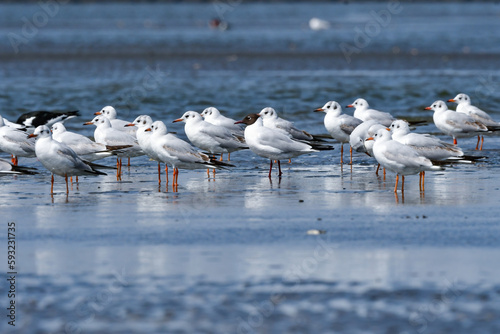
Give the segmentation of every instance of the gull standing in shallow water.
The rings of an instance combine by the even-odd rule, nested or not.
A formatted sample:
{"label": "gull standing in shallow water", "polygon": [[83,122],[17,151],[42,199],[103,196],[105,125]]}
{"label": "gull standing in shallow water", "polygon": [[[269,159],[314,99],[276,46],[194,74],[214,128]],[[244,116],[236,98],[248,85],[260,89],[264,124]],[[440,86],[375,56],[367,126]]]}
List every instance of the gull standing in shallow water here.
{"label": "gull standing in shallow water", "polygon": [[41,164],[52,173],[51,184],[51,194],[53,194],[54,174],[65,177],[66,185],[66,193],[69,193],[68,180],[68,176],[78,176],[89,175],[93,176],[98,175],[106,175],[106,174],[95,169],[85,162],[68,146],[53,139],[50,131],[48,127],[43,125],[36,128],[34,132],[30,137],[37,137],[35,147],[36,155]]}
{"label": "gull standing in shallow water", "polygon": [[136,138],[125,132],[120,131],[112,127],[109,119],[103,116],[96,116],[92,121],[84,123],[84,125],[95,125],[94,138],[97,143],[99,143],[110,146],[128,146],[117,154],[117,180],[121,179],[121,170],[122,166],[121,157],[125,156],[129,158],[143,155],[144,153],[138,144]]}
{"label": "gull standing in shallow water", "polygon": [[[140,115],[131,123],[125,125],[125,127],[130,127],[132,126],[137,129],[136,136],[139,145],[145,154],[151,159],[158,162],[158,183],[161,184],[161,161],[152,148],[151,142],[152,132],[147,130],[152,126],[153,122],[152,118],[148,115]],[[168,184],[168,168],[167,164],[165,168],[166,176],[166,181]]]}
{"label": "gull standing in shallow water", "polygon": [[457,145],[457,138],[471,137],[483,133],[488,132],[488,127],[477,121],[473,118],[463,113],[460,113],[449,109],[444,101],[437,100],[430,106],[425,108],[425,110],[434,110],[433,119],[435,124],[438,129],[447,135],[452,136],[454,145]]}
{"label": "gull standing in shallow water", "polygon": [[[432,161],[436,161],[463,162],[471,163],[471,161],[464,159],[478,159],[474,157],[465,157],[462,150],[457,146],[445,142],[434,136],[428,134],[410,133],[409,124],[403,120],[396,120],[391,124],[390,129],[392,135],[392,139],[403,144],[411,147],[418,152],[418,154],[427,158]],[[421,185],[421,189],[424,189],[425,183],[425,171],[420,172]]]}
{"label": "gull standing in shallow water", "polygon": [[[458,104],[456,110],[457,112],[466,114],[473,118],[477,121],[489,127],[500,127],[500,123],[496,122],[491,116],[482,110],[475,106],[471,104],[471,100],[469,96],[460,92],[454,99],[449,99],[448,102],[454,102]],[[478,135],[478,140],[476,146],[476,150],[482,150],[484,139],[484,135]],[[481,142],[480,148],[479,145],[480,140]]]}
{"label": "gull standing in shallow water", "polygon": [[[324,125],[326,129],[330,134],[333,138],[341,143],[341,156],[340,163],[343,164],[343,143],[349,143],[350,135],[355,128],[363,122],[362,120],[346,114],[342,114],[342,109],[339,103],[335,101],[329,101],[321,108],[314,110],[317,112],[325,112],[326,114],[324,118]],[[352,147],[350,147],[350,163],[352,166]]]}
{"label": "gull standing in shallow water", "polygon": [[167,126],[161,121],[155,121],[150,128],[146,129],[146,131],[153,131],[150,140],[151,148],[159,159],[164,162],[172,165],[173,169],[173,185],[175,188],[178,184],[178,180],[179,168],[184,169],[202,169],[209,168],[213,169],[223,167],[234,167],[232,165],[211,159],[208,155],[197,151],[196,148],[187,142],[167,132]]}
{"label": "gull standing in shallow water", "polygon": [[[204,121],[202,116],[198,113],[194,111],[186,111],[182,117],[173,121],[174,122],[185,122],[185,133],[193,145],[212,154],[218,154],[229,153],[248,148],[243,137],[234,135],[231,131],[224,127],[215,125],[208,122]],[[222,161],[222,155],[220,160]]]}
{"label": "gull standing in shallow water", "polygon": [[418,152],[409,146],[407,146],[391,139],[391,135],[389,129],[379,129],[375,135],[366,140],[375,140],[373,151],[374,156],[380,165],[387,169],[396,173],[396,181],[394,191],[396,193],[399,180],[399,175],[402,175],[402,185],[401,190],[404,194],[404,185],[405,175],[417,174],[423,171],[439,170],[443,170],[443,168],[439,166],[435,166],[430,160],[418,154]]}
{"label": "gull standing in shallow water", "polygon": [[112,147],[92,141],[90,138],[74,132],[68,131],[62,122],[56,122],[51,126],[52,134],[52,138],[57,141],[67,145],[81,158],[86,161],[93,161],[111,156],[114,150],[120,149],[123,147]]}
{"label": "gull standing in shallow water", "polygon": [[247,126],[244,132],[246,142],[252,152],[262,157],[270,159],[269,179],[271,176],[273,160],[277,160],[279,172],[278,176],[281,177],[282,173],[280,165],[280,160],[293,158],[305,154],[317,152],[320,150],[329,150],[333,147],[308,144],[294,140],[281,131],[269,128],[264,126],[262,117],[258,114],[249,114],[242,120],[235,123],[240,124],[246,124]]}

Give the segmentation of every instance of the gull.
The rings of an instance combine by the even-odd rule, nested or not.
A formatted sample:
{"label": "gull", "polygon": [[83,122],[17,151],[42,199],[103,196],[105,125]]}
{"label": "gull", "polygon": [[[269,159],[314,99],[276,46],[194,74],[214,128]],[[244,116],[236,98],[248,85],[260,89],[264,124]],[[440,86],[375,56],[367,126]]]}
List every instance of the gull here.
{"label": "gull", "polygon": [[[429,159],[434,162],[446,160],[452,162],[458,162],[460,161],[469,162],[464,155],[462,150],[457,146],[445,142],[434,136],[428,134],[410,133],[409,124],[403,120],[396,120],[391,124],[390,129],[392,135],[392,139],[403,144],[411,147],[421,155]],[[421,182],[420,185],[421,189],[424,189],[425,177],[425,170],[419,173]]]}
{"label": "gull", "polygon": [[151,143],[151,148],[159,159],[164,162],[172,165],[174,178],[173,182],[173,186],[178,186],[178,180],[179,168],[184,169],[200,169],[211,168],[213,169],[231,165],[219,161],[213,160],[207,155],[197,151],[197,149],[187,142],[167,132],[167,126],[161,121],[156,121],[145,131],[152,131],[150,143]]}
{"label": "gull", "polygon": [[282,131],[270,128],[264,126],[262,117],[258,114],[248,114],[243,120],[236,122],[239,124],[247,124],[244,133],[246,142],[252,152],[262,157],[270,159],[269,179],[271,176],[273,160],[277,160],[279,172],[278,176],[281,177],[282,173],[280,165],[280,160],[293,158],[305,154],[317,152],[320,150],[326,150],[333,149],[329,146],[322,146],[309,144],[292,139]]}
{"label": "gull", "polygon": [[35,151],[35,143],[34,139],[29,138],[26,132],[16,129],[6,125],[1,115],[0,118],[0,151],[3,151],[12,155],[12,163],[17,166],[18,162],[18,157],[27,157],[32,158],[36,156]]}
{"label": "gull", "polygon": [[347,105],[348,109],[354,107],[355,109],[353,116],[364,121],[374,120],[381,124],[385,126],[389,126],[395,119],[390,113],[384,112],[379,111],[374,109],[369,109],[369,105],[367,101],[361,98],[357,98],[352,104]]}
{"label": "gull", "polygon": [[414,149],[421,155],[433,161],[441,161],[449,159],[453,160],[462,159],[464,158],[464,153],[459,147],[445,142],[434,136],[427,134],[411,133],[410,131],[409,124],[403,120],[396,120],[391,124],[390,129],[392,135],[392,139],[406,145],[410,146]]}
{"label": "gull", "polygon": [[218,109],[214,107],[209,107],[204,109],[201,115],[206,122],[216,125],[225,127],[233,133],[237,135],[243,135],[244,129],[239,125],[234,123],[237,121],[222,115]]}
{"label": "gull", "polygon": [[111,156],[114,150],[123,148],[120,146],[116,147],[108,146],[93,141],[89,138],[83,135],[73,132],[67,130],[63,123],[57,122],[51,126],[52,138],[57,141],[65,144],[71,148],[79,157],[86,161],[93,161]]}
{"label": "gull", "polygon": [[390,131],[386,129],[379,129],[375,135],[366,140],[375,140],[373,151],[374,156],[380,165],[396,173],[396,181],[394,191],[396,193],[399,180],[399,175],[402,175],[402,185],[401,190],[404,194],[404,185],[405,175],[416,174],[427,170],[431,171],[443,170],[443,168],[435,165],[428,159],[422,156],[415,150],[411,147],[400,143],[391,139]]}
{"label": "gull", "polygon": [[28,128],[22,124],[15,123],[10,121],[4,117],[3,118],[4,125],[6,125],[12,128],[25,131]]}
{"label": "gull", "polygon": [[0,176],[12,174],[29,174],[27,175],[39,174],[36,172],[36,168],[34,168],[19,166],[14,165],[7,161],[3,159],[0,159]]}
{"label": "gull", "polygon": [[[466,114],[473,118],[477,121],[489,127],[500,127],[500,123],[496,122],[490,115],[477,107],[471,104],[471,100],[469,96],[463,93],[459,93],[454,99],[449,99],[448,102],[454,102],[458,104],[456,110],[457,112]],[[482,150],[484,139],[484,135],[478,135],[478,140],[476,146],[476,150]],[[481,146],[479,147],[480,138],[481,140]]]}
{"label": "gull", "polygon": [[260,111],[259,115],[261,116],[264,126],[273,129],[278,130],[283,132],[292,138],[297,140],[310,141],[315,140],[314,136],[310,134],[305,131],[297,129],[292,122],[279,117],[277,113],[274,109],[270,107],[266,107]]}
{"label": "gull", "polygon": [[47,111],[34,111],[23,114],[17,119],[16,123],[23,125],[29,128],[35,128],[41,125],[45,125],[49,127],[53,124],[57,122],[62,122],[80,115],[78,110],[74,111],[55,112]]}
{"label": "gull", "polygon": [[119,119],[117,117],[117,113],[115,108],[111,106],[105,106],[102,110],[94,113],[94,115],[102,115],[109,119],[112,127],[120,131],[125,132],[135,137],[137,128],[133,127],[133,126],[128,127],[124,126],[131,123],[130,122],[125,120]]}
{"label": "gull", "polygon": [[[204,109],[201,115],[206,122],[219,126],[225,127],[235,135],[242,137],[244,136],[243,128],[239,124],[235,124],[236,120],[223,116],[217,108],[213,107],[209,107]],[[230,153],[228,153],[228,162],[230,159]]]}
{"label": "gull", "polygon": [[84,125],[95,125],[94,138],[97,143],[99,143],[110,146],[128,146],[117,154],[117,179],[121,179],[121,169],[122,165],[120,157],[127,157],[129,158],[143,155],[144,153],[138,144],[135,137],[127,133],[112,127],[109,119],[103,116],[97,116],[91,121],[84,123]]}
{"label": "gull", "polygon": [[[161,184],[161,161],[155,152],[152,148],[151,141],[152,133],[150,129],[153,123],[152,118],[148,115],[140,115],[131,123],[125,125],[126,128],[132,126],[137,129],[136,133],[136,137],[139,145],[143,151],[150,159],[158,162],[158,183]],[[166,181],[168,184],[168,169],[167,164],[165,169],[166,175]]]}
{"label": "gull", "polygon": [[87,163],[82,160],[70,147],[53,139],[48,126],[42,125],[36,128],[34,132],[30,137],[37,137],[35,147],[36,155],[41,164],[52,173],[51,184],[51,195],[53,192],[54,178],[54,174],[65,177],[66,185],[66,193],[69,193],[68,182],[68,176],[76,176],[89,175],[93,176],[98,175],[106,175],[106,174],[95,169]]}
{"label": "gull", "polygon": [[451,110],[449,110],[445,102],[437,99],[431,106],[425,108],[425,110],[434,110],[433,119],[436,127],[445,134],[451,136],[455,145],[457,145],[457,138],[469,137],[483,133],[488,132],[487,126],[475,120],[475,119],[468,115]]}
{"label": "gull", "polygon": [[353,149],[357,152],[363,152],[368,153],[365,146],[365,140],[371,136],[368,134],[368,130],[374,125],[379,123],[373,119],[369,121],[365,121],[359,125],[351,132],[350,136],[349,143],[352,149]]}
{"label": "gull", "polygon": [[247,149],[248,147],[245,143],[245,139],[240,136],[234,135],[231,131],[224,127],[215,125],[204,121],[202,116],[198,113],[194,111],[186,111],[182,117],[175,120],[172,122],[185,122],[185,133],[193,145],[212,154],[230,153],[238,150]]}
{"label": "gull", "polygon": [[[324,125],[326,129],[332,137],[341,143],[341,158],[340,163],[343,164],[343,143],[349,143],[351,133],[355,128],[363,122],[363,121],[350,115],[342,114],[342,109],[339,103],[335,101],[329,101],[321,108],[314,110],[317,112],[325,112],[326,114],[324,118]],[[352,164],[352,147],[350,147],[350,164]]]}

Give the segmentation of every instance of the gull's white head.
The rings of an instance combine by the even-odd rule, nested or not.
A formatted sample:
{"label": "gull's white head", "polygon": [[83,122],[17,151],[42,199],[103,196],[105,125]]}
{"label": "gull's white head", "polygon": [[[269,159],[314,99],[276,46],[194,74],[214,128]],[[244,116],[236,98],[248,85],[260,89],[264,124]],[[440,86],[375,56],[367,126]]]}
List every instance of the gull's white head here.
{"label": "gull's white head", "polygon": [[390,129],[393,134],[398,134],[402,135],[407,134],[410,132],[409,124],[406,121],[402,120],[396,120],[395,122],[394,120],[390,126]]}
{"label": "gull's white head", "polygon": [[209,107],[205,109],[204,109],[200,116],[204,117],[206,119],[213,119],[221,115],[218,109],[214,107]]}
{"label": "gull's white head", "polygon": [[372,137],[367,138],[366,140],[373,140],[376,142],[381,142],[391,140],[391,132],[386,128],[380,128],[374,133]]}
{"label": "gull's white head", "polygon": [[33,133],[34,134],[29,135],[29,137],[37,137],[37,139],[47,137],[51,137],[51,133],[49,128],[45,125],[41,125],[37,127]]}
{"label": "gull's white head", "polygon": [[94,125],[97,127],[111,127],[111,124],[109,119],[103,116],[96,116],[92,121],[84,123],[83,125]]}
{"label": "gull's white head", "polygon": [[172,122],[179,122],[184,121],[182,122],[188,123],[202,121],[203,119],[201,115],[197,112],[193,111],[186,111],[181,118],[175,120]]}
{"label": "gull's white head", "polygon": [[269,107],[265,107],[267,108],[262,109],[260,113],[258,114],[264,119],[277,119],[278,117],[277,113],[276,112],[273,108]]}
{"label": "gull's white head", "polygon": [[369,108],[369,104],[368,103],[365,99],[359,98],[358,98],[351,104],[346,107],[353,107],[358,110],[365,110]]}
{"label": "gull's white head", "polygon": [[5,123],[2,116],[0,114],[0,127],[5,126]]}
{"label": "gull's white head", "polygon": [[315,111],[322,111],[326,113],[333,114],[337,116],[341,114],[342,110],[342,108],[338,102],[334,101],[329,101],[321,108],[316,109]]}
{"label": "gull's white head", "polygon": [[469,96],[463,93],[460,93],[453,99],[448,100],[448,102],[454,102],[458,104],[469,105],[471,104],[471,101]]}
{"label": "gull's white head", "polygon": [[430,106],[423,109],[428,110],[432,110],[436,112],[440,112],[448,110],[448,108],[445,102],[441,100],[438,100],[431,104],[433,105]]}
{"label": "gull's white head", "polygon": [[62,122],[57,122],[53,124],[51,128],[53,134],[58,134],[62,133],[66,131],[66,129]]}
{"label": "gull's white head", "polygon": [[94,115],[103,115],[109,119],[116,119],[117,117],[117,113],[114,107],[110,106],[106,106],[100,111],[95,113]]}
{"label": "gull's white head", "polygon": [[131,123],[124,126],[132,126],[134,125],[138,127],[139,128],[150,127],[153,123],[152,118],[148,115],[140,115]]}
{"label": "gull's white head", "polygon": [[163,121],[156,121],[154,122],[153,122],[150,128],[153,133],[154,134],[159,135],[163,135],[167,134],[167,128]]}

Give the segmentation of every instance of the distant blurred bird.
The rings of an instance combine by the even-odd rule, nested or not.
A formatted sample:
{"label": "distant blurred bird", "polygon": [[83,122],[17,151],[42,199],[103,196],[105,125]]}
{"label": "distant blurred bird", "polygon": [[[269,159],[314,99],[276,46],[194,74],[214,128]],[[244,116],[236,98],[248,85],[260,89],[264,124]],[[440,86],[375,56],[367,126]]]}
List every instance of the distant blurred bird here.
{"label": "distant blurred bird", "polygon": [[229,29],[229,23],[218,18],[214,18],[209,21],[209,26],[211,29],[223,31]]}
{"label": "distant blurred bird", "polygon": [[311,30],[325,30],[330,28],[330,24],[328,21],[315,17],[314,17],[309,20],[309,26]]}

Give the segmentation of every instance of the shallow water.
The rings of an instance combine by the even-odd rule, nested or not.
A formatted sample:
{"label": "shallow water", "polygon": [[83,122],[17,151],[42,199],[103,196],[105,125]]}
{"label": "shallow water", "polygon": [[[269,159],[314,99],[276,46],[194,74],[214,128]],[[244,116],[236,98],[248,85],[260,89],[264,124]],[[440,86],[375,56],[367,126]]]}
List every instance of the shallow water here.
{"label": "shallow water", "polygon": [[[500,274],[498,269],[500,138],[486,137],[483,163],[450,166],[443,172],[427,173],[425,193],[419,192],[417,176],[408,176],[404,196],[393,194],[394,174],[376,176],[374,162],[365,155],[355,154],[353,166],[339,166],[339,149],[295,158],[291,164],[283,162],[284,177],[267,179],[268,162],[245,151],[231,155],[235,167],[208,180],[205,171],[181,171],[177,193],[163,182],[158,188],[155,163],[135,157],[119,183],[112,174],[96,178],[81,178],[66,197],[63,179],[56,177],[55,194],[50,196],[50,174],[34,159],[21,159],[21,164],[38,167],[39,176],[0,177],[0,207],[3,220],[0,238],[6,241],[7,221],[16,221],[18,253],[18,331],[25,333],[335,333],[443,333],[500,332]],[[5,38],[0,44],[0,104],[3,116],[12,119],[24,111],[39,109],[81,109],[82,117],[66,122],[69,129],[91,136],[94,129],[80,126],[104,105],[115,104],[122,118],[132,119],[145,112],[166,122],[170,130],[184,136],[182,125],[169,123],[188,109],[199,110],[213,104],[235,119],[272,105],[283,116],[312,133],[325,133],[321,115],[310,112],[332,98],[346,105],[362,95],[375,107],[402,117],[431,120],[432,113],[421,110],[435,100],[452,98],[459,92],[467,92],[476,103],[500,120],[498,19],[499,4],[427,4],[403,4],[403,9],[348,64],[338,45],[354,42],[356,28],[372,22],[371,10],[386,10],[387,4],[354,5],[322,4],[284,5],[240,4],[223,13],[232,28],[225,32],[210,31],[205,21],[218,15],[214,5],[66,5],[16,54]],[[37,6],[1,5],[0,31],[20,33],[24,16],[30,18],[41,9]],[[332,29],[314,32],[307,29],[308,19],[315,16],[331,20]],[[475,138],[458,140],[467,154],[474,154]],[[432,122],[415,130],[439,134]],[[307,235],[312,228],[327,231],[320,235]],[[2,320],[2,333],[12,329]],[[112,159],[101,163],[112,166]]]}

